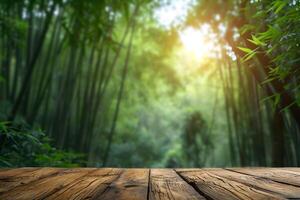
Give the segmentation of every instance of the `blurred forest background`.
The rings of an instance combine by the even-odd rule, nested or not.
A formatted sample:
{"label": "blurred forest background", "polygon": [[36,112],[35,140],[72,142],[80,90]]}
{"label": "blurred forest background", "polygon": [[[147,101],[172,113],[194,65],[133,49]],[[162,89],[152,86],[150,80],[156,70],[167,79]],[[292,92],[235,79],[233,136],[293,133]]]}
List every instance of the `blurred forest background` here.
{"label": "blurred forest background", "polygon": [[272,166],[300,166],[300,47],[300,0],[98,0],[0,0],[0,167],[27,166],[55,166],[174,167]]}

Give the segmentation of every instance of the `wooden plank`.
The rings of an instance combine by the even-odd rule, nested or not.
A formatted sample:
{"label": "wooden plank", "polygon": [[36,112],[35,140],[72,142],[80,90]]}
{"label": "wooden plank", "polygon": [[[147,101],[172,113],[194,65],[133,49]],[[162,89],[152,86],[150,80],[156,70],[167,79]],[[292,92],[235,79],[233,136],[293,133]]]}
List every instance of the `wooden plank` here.
{"label": "wooden plank", "polygon": [[149,169],[126,169],[117,180],[114,181],[99,198],[99,199],[104,200],[110,200],[114,199],[123,200],[136,200],[147,199],[148,188],[149,174]]}
{"label": "wooden plank", "polygon": [[67,186],[73,182],[75,180],[91,172],[91,171],[95,171],[95,169],[70,169],[61,172],[55,175],[48,177],[49,178],[40,179],[29,184],[23,185],[21,185],[0,195],[0,199],[11,200],[23,200],[36,199],[34,200],[44,199],[54,193]]}
{"label": "wooden plank", "polygon": [[0,168],[0,172],[7,171],[12,169],[14,168]]}
{"label": "wooden plank", "polygon": [[0,178],[7,177],[9,177],[16,176],[25,172],[31,172],[39,169],[41,168],[11,168],[9,169],[8,169],[0,171]]}
{"label": "wooden plank", "polygon": [[150,180],[149,199],[152,200],[156,200],[160,199],[169,200],[197,200],[201,199],[204,200],[205,198],[198,193],[195,189],[186,182],[172,169],[151,169],[150,174]]}
{"label": "wooden plank", "polygon": [[279,169],[285,170],[290,172],[299,174],[300,172],[300,168],[292,167],[284,167],[286,168],[281,168]]}
{"label": "wooden plank", "polygon": [[287,184],[296,186],[300,186],[300,174],[296,172],[292,172],[278,168],[227,168],[230,170],[242,173],[249,175],[266,178],[274,181]]}
{"label": "wooden plank", "polygon": [[79,169],[37,168],[20,168],[18,169],[10,169],[0,170],[0,199],[72,199],[156,199],[264,199],[281,199],[285,198],[296,199],[300,199],[300,168],[231,168],[226,170],[222,169],[177,169],[178,175],[175,171],[168,169],[154,169],[150,171],[147,169],[128,169],[121,173],[122,169],[115,169],[109,168],[99,169],[91,168]]}
{"label": "wooden plank", "polygon": [[36,180],[55,174],[62,170],[63,169],[53,168],[36,168],[35,170],[31,170],[23,169],[16,171],[18,170],[10,170],[0,176],[0,194],[20,185],[24,185]]}
{"label": "wooden plank", "polygon": [[264,190],[274,193],[286,198],[300,198],[300,187],[297,187],[276,182],[271,180],[253,176],[249,175],[242,174],[237,172],[230,171],[222,169],[212,169],[214,170],[209,170],[209,172],[215,175],[241,183],[257,189]]}
{"label": "wooden plank", "polygon": [[209,170],[185,171],[179,171],[180,175],[188,182],[198,188],[199,192],[203,194],[206,197],[210,199],[222,200],[227,199],[235,200],[242,199],[247,199],[251,200],[256,199],[258,200],[263,199],[284,199],[282,197],[259,190],[248,186],[244,184],[227,179],[213,174],[209,172]]}
{"label": "wooden plank", "polygon": [[69,200],[92,199],[97,199],[97,196],[101,195],[106,188],[117,178],[118,178],[122,171],[121,169],[102,168],[95,171],[89,174],[88,174],[69,185],[69,186],[65,187],[47,198],[45,199],[50,200],[63,200],[67,199]]}

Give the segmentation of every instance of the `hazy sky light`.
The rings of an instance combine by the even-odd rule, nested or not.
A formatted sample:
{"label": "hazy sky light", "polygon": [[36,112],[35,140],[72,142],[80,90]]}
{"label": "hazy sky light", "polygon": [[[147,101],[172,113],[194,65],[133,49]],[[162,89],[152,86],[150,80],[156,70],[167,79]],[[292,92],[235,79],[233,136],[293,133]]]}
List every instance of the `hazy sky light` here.
{"label": "hazy sky light", "polygon": [[159,24],[166,28],[170,27],[174,25],[179,25],[184,22],[184,21],[188,14],[189,9],[197,2],[194,0],[173,0],[168,2],[170,3],[165,3],[169,1],[164,0],[161,4],[162,6],[158,9],[155,12],[155,16],[158,21]]}

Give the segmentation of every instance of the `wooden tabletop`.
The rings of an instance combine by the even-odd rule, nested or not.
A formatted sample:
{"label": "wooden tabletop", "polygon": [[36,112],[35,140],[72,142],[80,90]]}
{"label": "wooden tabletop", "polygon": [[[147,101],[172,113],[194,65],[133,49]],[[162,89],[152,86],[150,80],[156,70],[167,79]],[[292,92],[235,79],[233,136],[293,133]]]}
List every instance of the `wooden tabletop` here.
{"label": "wooden tabletop", "polygon": [[19,168],[17,169],[0,169],[0,199],[3,200],[9,199],[13,200],[24,199],[28,200],[37,199],[59,199],[63,200],[74,199],[97,199],[110,200],[119,199],[140,200],[153,199],[218,199],[223,200],[230,199],[300,199],[300,168],[232,168],[222,169],[218,168],[196,169],[133,169],[111,168],[76,168],[72,169],[52,168]]}

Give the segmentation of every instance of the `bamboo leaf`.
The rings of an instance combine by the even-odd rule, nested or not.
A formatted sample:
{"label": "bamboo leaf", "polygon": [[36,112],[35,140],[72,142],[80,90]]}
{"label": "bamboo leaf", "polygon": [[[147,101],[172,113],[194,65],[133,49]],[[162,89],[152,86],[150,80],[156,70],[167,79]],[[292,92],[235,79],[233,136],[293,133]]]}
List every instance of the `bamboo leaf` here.
{"label": "bamboo leaf", "polygon": [[274,104],[275,107],[279,104],[280,100],[280,94],[276,93],[275,95]]}
{"label": "bamboo leaf", "polygon": [[285,1],[279,1],[277,7],[275,11],[275,14],[278,14],[287,4],[287,2]]}
{"label": "bamboo leaf", "polygon": [[246,53],[251,53],[253,51],[251,49],[244,47],[239,47],[237,48]]}
{"label": "bamboo leaf", "polygon": [[255,56],[256,52],[254,51],[250,53],[245,56],[245,58],[243,58],[243,60],[244,62],[249,60]]}
{"label": "bamboo leaf", "polygon": [[254,44],[258,46],[266,46],[266,43],[265,43],[258,38],[256,36],[252,35],[252,39],[249,39],[247,40]]}

